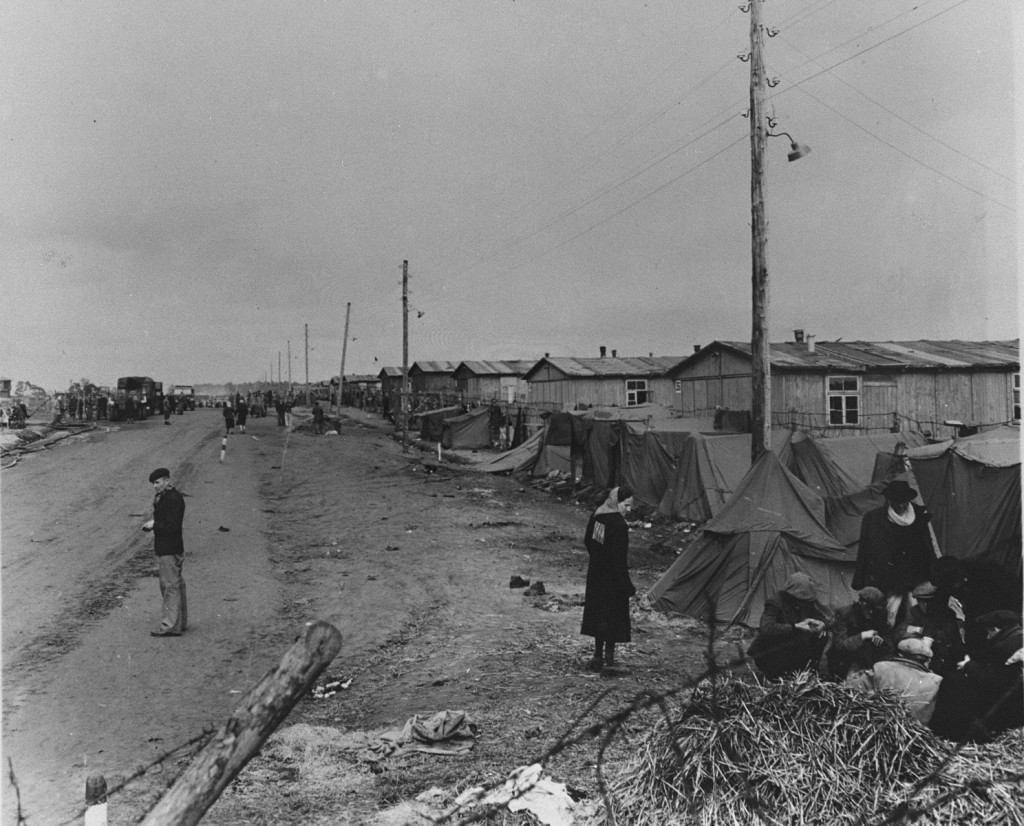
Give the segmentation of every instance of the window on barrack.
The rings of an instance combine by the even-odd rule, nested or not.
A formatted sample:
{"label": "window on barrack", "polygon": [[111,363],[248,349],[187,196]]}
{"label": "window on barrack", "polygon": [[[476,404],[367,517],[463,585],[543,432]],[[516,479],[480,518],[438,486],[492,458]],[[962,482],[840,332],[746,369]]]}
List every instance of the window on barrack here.
{"label": "window on barrack", "polygon": [[647,380],[626,380],[626,400],[627,406],[633,406],[650,402]]}
{"label": "window on barrack", "polygon": [[1021,373],[1015,373],[1013,379],[1013,390],[1012,394],[1013,400],[1013,421],[1019,422],[1021,419]]}
{"label": "window on barrack", "polygon": [[827,399],[829,420],[829,424],[834,426],[855,425],[859,424],[860,404],[860,378],[855,376],[829,376],[827,380],[828,384]]}

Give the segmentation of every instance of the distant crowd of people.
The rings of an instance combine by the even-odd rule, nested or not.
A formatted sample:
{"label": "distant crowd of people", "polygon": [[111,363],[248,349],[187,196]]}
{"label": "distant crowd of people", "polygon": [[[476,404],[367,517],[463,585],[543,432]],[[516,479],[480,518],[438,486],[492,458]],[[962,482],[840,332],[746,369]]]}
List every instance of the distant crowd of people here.
{"label": "distant crowd of people", "polygon": [[[248,392],[244,396],[239,392],[224,402],[222,410],[225,426],[225,434],[230,435],[237,426],[239,433],[245,433],[248,417],[258,418],[267,416],[270,409],[275,410],[278,426],[291,427],[292,410],[296,402],[294,393],[280,394],[268,389],[264,392]],[[314,405],[314,419],[316,415],[315,408],[319,405],[317,401]]]}
{"label": "distant crowd of people", "polygon": [[894,692],[903,698],[913,714],[939,735],[958,741],[986,741],[1006,729],[1024,727],[1024,633],[1020,614],[1021,590],[1019,572],[1004,571],[992,562],[935,556],[928,528],[930,516],[924,507],[913,502],[918,493],[905,481],[895,480],[885,488],[886,505],[864,515],[853,584],[858,600],[831,614],[820,601],[817,585],[807,573],[794,572],[765,604],[757,636],[747,653],[764,679],[781,679],[806,669],[865,690]]}

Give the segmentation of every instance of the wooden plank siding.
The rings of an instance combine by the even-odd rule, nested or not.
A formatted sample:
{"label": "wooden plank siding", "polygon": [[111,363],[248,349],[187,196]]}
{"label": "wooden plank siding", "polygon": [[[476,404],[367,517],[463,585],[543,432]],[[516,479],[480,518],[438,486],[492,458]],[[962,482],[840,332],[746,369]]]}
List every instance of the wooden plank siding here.
{"label": "wooden plank siding", "polygon": [[[1013,372],[949,371],[922,373],[876,374],[836,373],[820,374],[776,372],[771,377],[773,423],[827,429],[835,435],[888,431],[898,415],[901,429],[918,426],[941,435],[939,428],[944,420],[958,420],[968,425],[1006,422],[1012,419]],[[715,375],[706,370],[703,376],[679,376],[672,409],[684,418],[706,416],[718,407],[739,410],[750,409],[751,374]],[[854,374],[860,379],[860,420],[858,426],[833,427],[829,421],[827,377]]]}
{"label": "wooden plank siding", "polygon": [[[578,404],[594,407],[627,406],[627,393],[626,382],[635,377],[567,377],[557,371],[542,369],[529,381],[529,400],[531,404],[559,407],[564,410],[573,410]],[[675,406],[674,383],[666,378],[636,377],[646,381],[648,392],[647,401],[663,405],[667,408]]]}

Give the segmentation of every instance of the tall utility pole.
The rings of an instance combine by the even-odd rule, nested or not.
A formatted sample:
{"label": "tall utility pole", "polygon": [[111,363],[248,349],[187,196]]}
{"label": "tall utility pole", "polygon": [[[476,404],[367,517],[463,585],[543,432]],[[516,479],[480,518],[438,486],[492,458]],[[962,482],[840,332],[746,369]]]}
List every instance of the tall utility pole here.
{"label": "tall utility pole", "polygon": [[338,398],[337,396],[338,411],[339,417],[341,412],[342,398],[344,383],[344,376],[348,338],[351,303],[346,304],[346,316],[345,320],[343,344],[339,377]]}
{"label": "tall utility pole", "polygon": [[401,395],[402,407],[401,417],[402,421],[402,436],[403,452],[407,451],[407,444],[409,409],[409,398],[410,394],[408,357],[409,349],[408,294],[408,260],[403,260],[402,273],[403,271],[402,291],[403,333],[402,391]]}
{"label": "tall utility pole", "polygon": [[288,370],[288,378],[289,392],[292,388],[292,377],[291,366],[292,364],[290,348],[290,340],[287,340],[287,348]]}
{"label": "tall utility pole", "polygon": [[280,384],[281,382],[281,351],[278,351],[278,362],[277,383]]}
{"label": "tall utility pole", "polygon": [[765,149],[767,140],[767,125],[764,110],[766,80],[763,57],[764,34],[761,22],[760,8],[763,0],[749,0],[751,53],[750,60],[751,207],[752,224],[752,323],[751,346],[752,384],[751,408],[752,428],[751,451],[752,463],[771,447],[771,385],[768,331],[769,284],[766,253],[767,237],[767,223],[763,190]]}
{"label": "tall utility pole", "polygon": [[305,335],[305,390],[306,404],[309,405],[309,366],[308,357],[309,353],[308,334],[308,323],[304,325]]}

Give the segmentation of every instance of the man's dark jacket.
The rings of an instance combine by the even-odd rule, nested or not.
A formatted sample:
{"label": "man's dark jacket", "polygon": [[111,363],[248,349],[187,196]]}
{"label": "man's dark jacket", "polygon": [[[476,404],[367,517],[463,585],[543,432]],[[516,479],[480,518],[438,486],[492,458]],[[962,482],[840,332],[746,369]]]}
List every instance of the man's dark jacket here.
{"label": "man's dark jacket", "polygon": [[863,516],[858,548],[858,556],[852,586],[855,591],[871,585],[888,594],[905,593],[929,579],[931,563],[935,558],[928,526],[931,517],[924,507],[911,503],[915,513],[915,522],[909,526],[898,526],[889,520],[887,505],[870,511]]}
{"label": "man's dark jacket", "polygon": [[185,503],[182,494],[176,489],[172,487],[156,495],[153,508],[154,518],[154,549],[156,555],[184,555],[182,528],[185,509]]}

